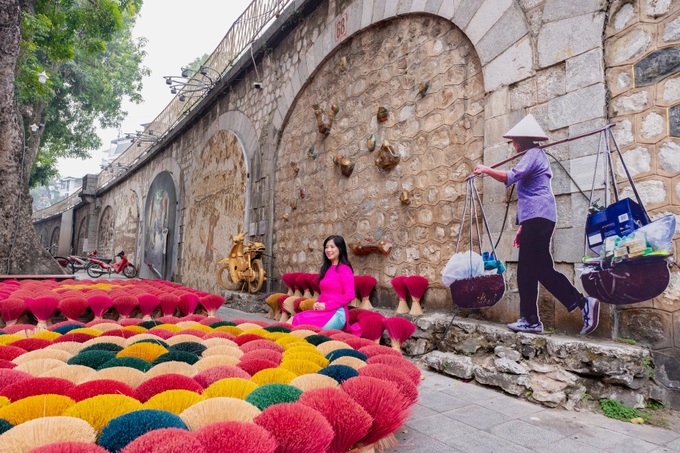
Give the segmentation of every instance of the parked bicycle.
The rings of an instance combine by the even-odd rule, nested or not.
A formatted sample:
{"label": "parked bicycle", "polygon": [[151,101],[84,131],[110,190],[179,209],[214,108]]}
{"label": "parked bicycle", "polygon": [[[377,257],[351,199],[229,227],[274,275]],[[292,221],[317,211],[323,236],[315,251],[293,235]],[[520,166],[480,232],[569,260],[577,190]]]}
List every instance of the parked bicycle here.
{"label": "parked bicycle", "polygon": [[90,258],[89,263],[86,268],[86,272],[90,277],[95,278],[101,277],[104,274],[108,274],[109,276],[113,273],[121,273],[128,278],[134,278],[137,274],[137,269],[133,264],[128,261],[124,251],[121,251],[115,256],[120,258],[120,261],[110,264],[101,259],[95,258]]}

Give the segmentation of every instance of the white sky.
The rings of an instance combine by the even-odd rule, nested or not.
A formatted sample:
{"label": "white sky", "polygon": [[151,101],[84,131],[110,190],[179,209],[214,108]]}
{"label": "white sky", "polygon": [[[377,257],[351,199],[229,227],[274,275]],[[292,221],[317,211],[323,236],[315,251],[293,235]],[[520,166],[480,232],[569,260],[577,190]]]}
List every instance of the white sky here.
{"label": "white sky", "polygon": [[[181,67],[206,53],[211,55],[231,25],[252,1],[248,0],[145,0],[133,33],[134,37],[145,37],[148,41],[145,49],[147,53],[144,63],[151,71],[151,76],[144,78],[142,93],[144,102],[138,105],[127,102],[123,102],[123,107],[129,114],[121,127],[122,134],[142,129],[140,124],[152,121],[173,98],[162,76],[169,75],[180,75]],[[81,177],[87,173],[98,174],[101,170],[100,166],[102,158],[108,154],[111,140],[118,137],[118,130],[105,129],[100,131],[99,135],[103,144],[101,150],[91,152],[91,158],[87,160],[75,159],[59,159],[58,166],[61,176]]]}

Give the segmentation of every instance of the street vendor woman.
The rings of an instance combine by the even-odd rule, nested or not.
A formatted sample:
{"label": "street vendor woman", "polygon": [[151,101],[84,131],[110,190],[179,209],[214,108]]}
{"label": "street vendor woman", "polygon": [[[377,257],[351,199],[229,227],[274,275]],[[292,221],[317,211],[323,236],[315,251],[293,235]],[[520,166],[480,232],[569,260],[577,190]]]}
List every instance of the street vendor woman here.
{"label": "street vendor woman", "polygon": [[496,170],[484,165],[478,165],[474,171],[475,175],[486,174],[509,187],[515,183],[518,197],[517,218],[518,229],[513,245],[519,248],[517,279],[520,298],[520,318],[515,322],[508,324],[508,328],[516,332],[543,333],[543,325],[538,314],[538,286],[539,282],[571,312],[577,308],[581,309],[583,324],[581,335],[587,335],[595,330],[599,321],[599,301],[591,297],[586,297],[578,291],[566,276],[555,270],[553,258],[550,252],[550,243],[556,224],[556,206],[551,184],[552,173],[547,157],[537,142],[549,139],[532,114],[528,115],[502,137],[510,139],[516,152],[525,152],[516,167],[508,171]]}
{"label": "street vendor woman", "polygon": [[314,325],[324,329],[351,330],[348,326],[348,304],[355,298],[354,277],[353,270],[348,258],[346,244],[342,236],[334,235],[325,238],[324,245],[323,263],[319,273],[319,280],[320,294],[312,309],[297,314],[291,319],[294,326],[304,324]]}

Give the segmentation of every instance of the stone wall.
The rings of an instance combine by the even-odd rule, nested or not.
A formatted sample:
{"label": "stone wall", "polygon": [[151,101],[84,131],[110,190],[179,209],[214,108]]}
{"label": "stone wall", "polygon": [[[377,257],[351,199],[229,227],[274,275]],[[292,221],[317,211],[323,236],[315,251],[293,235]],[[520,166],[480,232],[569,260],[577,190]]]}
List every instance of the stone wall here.
{"label": "stone wall", "polygon": [[[641,0],[636,2],[616,1],[612,4],[605,37],[605,62],[608,86],[611,93],[611,100],[608,106],[611,119],[619,124],[617,135],[624,159],[641,197],[652,219],[672,214],[680,224],[680,120],[673,112],[680,108],[680,2]],[[673,272],[670,288],[660,297],[643,303],[619,307],[614,335],[632,338],[653,349],[658,379],[671,388],[680,389],[680,273]],[[624,196],[634,197],[622,165],[617,161],[616,173]],[[674,244],[675,256],[680,252],[680,234],[676,234]]]}
{"label": "stone wall", "polygon": [[540,335],[515,333],[495,324],[462,319],[450,321],[444,314],[425,315],[417,321],[418,332],[403,345],[408,353],[417,354],[438,348],[423,357],[424,363],[441,372],[460,379],[475,380],[481,384],[495,387],[505,392],[551,407],[560,406],[570,410],[579,407],[583,398],[617,400],[633,407],[643,408],[648,400],[667,401],[666,390],[654,380],[658,373],[647,348],[604,341],[586,341],[559,335]]}

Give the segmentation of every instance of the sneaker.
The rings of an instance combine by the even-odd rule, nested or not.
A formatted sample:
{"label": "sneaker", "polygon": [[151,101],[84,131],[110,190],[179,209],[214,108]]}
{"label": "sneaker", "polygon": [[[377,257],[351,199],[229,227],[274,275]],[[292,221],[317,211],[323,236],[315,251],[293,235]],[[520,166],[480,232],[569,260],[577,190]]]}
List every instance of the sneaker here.
{"label": "sneaker", "polygon": [[600,306],[600,302],[596,299],[592,297],[587,297],[585,303],[584,307],[582,309],[583,327],[580,333],[582,335],[587,335],[593,332],[597,327],[599,322]]}
{"label": "sneaker", "polygon": [[519,320],[513,323],[507,324],[507,327],[511,330],[515,332],[536,333],[543,333],[543,325],[540,321],[532,324],[528,323],[524,318],[520,318]]}

